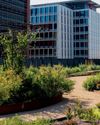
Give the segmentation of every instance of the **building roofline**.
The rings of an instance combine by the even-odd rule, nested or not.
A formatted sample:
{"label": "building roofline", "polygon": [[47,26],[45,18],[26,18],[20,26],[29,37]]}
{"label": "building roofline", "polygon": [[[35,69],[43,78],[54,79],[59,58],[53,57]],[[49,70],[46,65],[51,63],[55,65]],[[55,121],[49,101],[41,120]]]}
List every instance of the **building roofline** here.
{"label": "building roofline", "polygon": [[92,1],[94,0],[66,0],[68,1],[55,2],[47,3],[43,3],[31,5],[31,7],[34,6],[41,6],[48,5],[57,4],[70,3],[83,2],[88,2],[89,5],[92,5],[96,8],[100,8],[100,4],[97,4],[99,3]]}

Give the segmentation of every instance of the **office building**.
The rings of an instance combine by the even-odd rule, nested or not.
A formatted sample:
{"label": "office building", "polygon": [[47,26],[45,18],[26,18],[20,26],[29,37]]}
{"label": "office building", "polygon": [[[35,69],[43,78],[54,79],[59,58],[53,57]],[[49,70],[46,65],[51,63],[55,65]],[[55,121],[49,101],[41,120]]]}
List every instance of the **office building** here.
{"label": "office building", "polygon": [[32,25],[33,23],[32,31],[37,33],[38,37],[38,41],[37,39],[34,45],[34,41],[30,48],[29,55],[30,59],[34,58],[34,59],[38,60],[42,60],[42,63],[50,63],[54,64],[59,63],[72,65],[76,63],[76,64],[81,63],[85,63],[85,61],[90,60],[94,60],[96,61],[100,59],[100,14],[98,13],[97,13],[96,9],[100,7],[100,5],[96,3],[92,0],[68,0],[68,1],[52,3],[48,4],[32,5],[31,8],[31,18],[30,18]]}
{"label": "office building", "polygon": [[30,5],[30,1],[28,0],[0,0],[0,32],[4,32],[8,30],[9,29],[19,30],[23,30],[27,28],[27,24],[29,21],[29,12],[30,8],[29,10]]}

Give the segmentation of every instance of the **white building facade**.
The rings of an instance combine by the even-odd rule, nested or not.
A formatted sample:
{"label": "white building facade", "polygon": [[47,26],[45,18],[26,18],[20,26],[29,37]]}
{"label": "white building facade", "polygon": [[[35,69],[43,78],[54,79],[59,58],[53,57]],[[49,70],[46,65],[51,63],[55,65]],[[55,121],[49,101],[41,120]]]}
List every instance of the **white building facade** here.
{"label": "white building facade", "polygon": [[[46,58],[53,60],[60,60],[57,62],[66,63],[68,59],[69,60],[73,60],[73,64],[75,60],[96,60],[100,59],[100,14],[96,12],[96,8],[99,8],[100,6],[91,0],[85,0],[81,1],[79,0],[75,1],[73,0],[69,0],[71,1],[56,3],[49,4],[37,5],[31,6],[31,22],[33,25],[32,31],[37,33],[39,38],[36,43],[34,49],[33,46],[30,50],[30,58],[37,58],[41,59],[41,58],[45,60]],[[53,64],[53,61],[49,61],[52,62]]]}

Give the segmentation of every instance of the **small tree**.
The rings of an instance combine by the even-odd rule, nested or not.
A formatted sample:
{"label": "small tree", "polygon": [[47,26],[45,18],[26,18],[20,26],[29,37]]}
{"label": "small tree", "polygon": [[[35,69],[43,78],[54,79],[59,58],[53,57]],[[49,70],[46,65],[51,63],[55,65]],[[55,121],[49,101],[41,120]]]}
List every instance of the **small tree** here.
{"label": "small tree", "polygon": [[14,32],[10,30],[9,33],[3,34],[0,35],[0,44],[2,45],[3,49],[3,65],[4,69],[7,69],[11,68],[17,72],[15,73],[19,73],[22,72],[23,64],[24,66],[25,55],[24,53],[27,46],[31,41],[36,39],[36,34],[29,32],[30,33],[20,32]]}

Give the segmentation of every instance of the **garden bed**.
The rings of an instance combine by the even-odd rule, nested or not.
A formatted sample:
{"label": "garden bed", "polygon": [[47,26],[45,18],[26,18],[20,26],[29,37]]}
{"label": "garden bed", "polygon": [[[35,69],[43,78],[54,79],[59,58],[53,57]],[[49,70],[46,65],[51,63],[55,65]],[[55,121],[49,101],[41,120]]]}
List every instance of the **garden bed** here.
{"label": "garden bed", "polygon": [[0,108],[0,115],[2,115],[7,114],[20,112],[30,110],[37,109],[47,106],[58,103],[59,102],[62,100],[62,94],[60,94],[56,96],[48,99],[34,100],[30,102],[22,103],[11,104],[1,105]]}
{"label": "garden bed", "polygon": [[92,71],[79,72],[75,73],[69,75],[69,77],[72,77],[83,76],[96,75],[98,73],[100,73],[100,70],[94,70]]}

